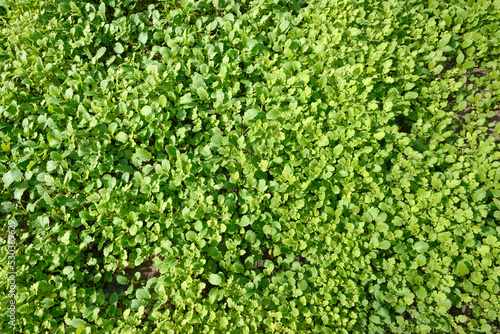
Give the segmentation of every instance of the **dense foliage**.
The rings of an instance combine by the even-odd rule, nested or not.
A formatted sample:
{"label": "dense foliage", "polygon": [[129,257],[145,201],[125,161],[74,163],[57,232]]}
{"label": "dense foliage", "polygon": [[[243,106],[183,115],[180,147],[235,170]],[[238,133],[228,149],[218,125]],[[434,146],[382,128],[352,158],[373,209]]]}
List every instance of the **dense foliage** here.
{"label": "dense foliage", "polygon": [[[17,221],[17,330],[27,333],[362,333],[488,333],[499,331],[500,293],[500,156],[496,120],[500,114],[500,1],[488,0],[316,0],[306,1],[254,0],[64,1],[0,0],[0,93],[2,265],[6,273],[7,220]],[[2,331],[10,331],[7,314],[8,297],[2,293]]]}

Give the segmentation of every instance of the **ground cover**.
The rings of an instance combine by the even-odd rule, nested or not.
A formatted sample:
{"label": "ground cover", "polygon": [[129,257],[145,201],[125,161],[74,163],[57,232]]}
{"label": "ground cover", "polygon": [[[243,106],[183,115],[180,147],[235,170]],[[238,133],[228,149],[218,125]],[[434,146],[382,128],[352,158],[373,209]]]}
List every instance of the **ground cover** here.
{"label": "ground cover", "polygon": [[[360,1],[256,1],[56,1],[0,0],[0,164],[3,273],[16,272],[15,284],[2,280],[1,330],[34,333],[380,333],[494,333],[499,331],[500,219],[500,79],[500,3],[496,1]],[[15,300],[15,330],[10,324],[8,307]],[[14,246],[15,256],[8,254],[8,245]],[[7,293],[15,287],[15,299]]]}

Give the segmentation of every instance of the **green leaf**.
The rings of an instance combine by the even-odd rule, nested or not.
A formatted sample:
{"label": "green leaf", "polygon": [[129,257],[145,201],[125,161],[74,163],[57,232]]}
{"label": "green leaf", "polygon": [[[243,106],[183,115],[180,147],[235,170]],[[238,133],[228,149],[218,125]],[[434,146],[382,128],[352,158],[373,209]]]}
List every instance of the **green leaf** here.
{"label": "green leaf", "polygon": [[338,144],[334,149],[333,152],[335,157],[339,157],[343,151],[344,150],[344,146],[342,144]]}
{"label": "green leaf", "polygon": [[427,251],[429,247],[429,246],[426,242],[420,241],[418,242],[416,242],[414,246],[415,251],[417,251],[419,253],[423,253]]}
{"label": "green leaf", "polygon": [[140,300],[149,299],[151,298],[151,296],[147,288],[145,287],[143,288],[141,288],[136,291],[136,298]]}
{"label": "green leaf", "polygon": [[197,90],[198,95],[201,99],[205,100],[209,100],[209,96],[205,88],[203,87],[199,87]]}
{"label": "green leaf", "polygon": [[246,232],[245,236],[245,240],[249,241],[250,243],[254,243],[256,241],[257,237],[255,233],[252,231],[250,230]]}
{"label": "green leaf", "polygon": [[121,43],[117,42],[119,43],[115,43],[114,51],[119,54],[123,53],[124,51],[124,49]]}
{"label": "green leaf", "polygon": [[75,328],[84,327],[86,327],[88,325],[84,320],[80,319],[73,319],[71,322],[71,326]]}
{"label": "green leaf", "polygon": [[3,181],[5,185],[5,187],[9,187],[12,183],[19,181],[22,177],[23,173],[22,172],[18,170],[13,170],[15,171],[9,171],[3,175]]}
{"label": "green leaf", "polygon": [[329,142],[328,137],[326,136],[322,136],[318,142],[317,141],[318,146],[327,146]]}
{"label": "green leaf", "polygon": [[87,319],[89,319],[97,309],[97,311],[99,310],[97,306],[93,305],[90,306],[85,308],[85,310],[83,312],[83,317]]}
{"label": "green leaf", "polygon": [[471,68],[475,66],[475,62],[473,61],[467,61],[462,65],[462,69],[467,69]]}
{"label": "green leaf", "polygon": [[481,189],[476,190],[473,195],[472,197],[474,201],[479,202],[486,198],[487,194],[487,189],[483,188],[479,188]]}
{"label": "green leaf", "polygon": [[130,225],[129,232],[131,236],[135,236],[136,235],[138,230],[137,225],[133,224],[132,225],[131,227]]}
{"label": "green leaf", "polygon": [[426,263],[426,257],[424,255],[420,254],[416,257],[416,262],[418,266],[424,266]]}
{"label": "green leaf", "polygon": [[419,287],[414,287],[413,290],[415,294],[419,299],[423,299],[427,297],[427,293],[426,289],[422,286],[417,286]]}
{"label": "green leaf", "polygon": [[262,229],[265,234],[267,235],[271,235],[272,233],[272,227],[268,225],[263,226],[263,229]]}
{"label": "green leaf", "polygon": [[152,109],[151,106],[144,106],[141,110],[141,115],[146,116],[150,115],[152,113]]}
{"label": "green leaf", "polygon": [[233,268],[234,272],[239,273],[243,273],[245,268],[244,267],[241,263],[237,262],[233,264]]}
{"label": "green leaf", "polygon": [[152,157],[151,153],[141,148],[137,148],[136,150],[137,158],[143,161],[147,161],[151,159]]}
{"label": "green leaf", "polygon": [[456,272],[459,276],[463,276],[469,274],[469,270],[466,264],[462,261],[461,261],[457,263],[456,268]]}
{"label": "green leaf", "polygon": [[290,24],[290,22],[286,20],[285,20],[281,22],[279,26],[279,28],[283,33],[287,28],[288,30],[288,28]]}
{"label": "green leaf", "polygon": [[251,50],[258,44],[258,41],[254,39],[250,39],[247,43],[247,45],[246,45],[250,51]]}
{"label": "green leaf", "polygon": [[112,123],[109,124],[108,129],[111,134],[115,134],[114,133],[116,130],[118,126],[117,123],[112,122]]}
{"label": "green leaf", "polygon": [[377,224],[376,229],[377,231],[383,233],[387,233],[388,229],[389,229],[389,225],[385,223],[381,223],[383,222]]}
{"label": "green leaf", "polygon": [[70,88],[68,88],[67,90],[66,88],[65,94],[65,98],[69,100],[72,99],[74,91]]}
{"label": "green leaf", "polygon": [[193,231],[188,231],[185,236],[186,240],[193,242],[195,242],[197,239],[197,233]]}
{"label": "green leaf", "polygon": [[303,280],[301,280],[298,284],[298,288],[303,291],[307,290],[308,286],[308,285],[307,281]]}
{"label": "green leaf", "polygon": [[267,119],[271,120],[276,119],[280,116],[279,110],[278,109],[274,109],[270,111],[266,114]]}
{"label": "green leaf", "polygon": [[99,6],[98,12],[100,16],[104,19],[105,19],[106,6],[104,2],[102,2]]}
{"label": "green leaf", "polygon": [[117,282],[122,285],[128,284],[129,282],[129,281],[126,277],[122,275],[118,275],[116,278]]}
{"label": "green leaf", "polygon": [[217,274],[210,274],[209,277],[209,282],[213,285],[219,286],[222,282],[222,281],[221,277]]}
{"label": "green leaf", "polygon": [[415,83],[411,82],[407,82],[405,85],[405,89],[407,90],[411,90],[414,86],[415,88]]}
{"label": "green leaf", "polygon": [[24,183],[16,187],[14,191],[14,199],[18,200],[22,200],[21,199],[25,191],[28,187],[28,186],[27,182],[24,182]]}
{"label": "green leaf", "polygon": [[382,240],[384,241],[380,242],[378,247],[381,249],[386,250],[390,248],[391,246],[391,245],[390,241],[386,240]]}
{"label": "green leaf", "polygon": [[444,68],[443,65],[440,64],[438,65],[433,69],[433,73],[436,75],[440,73],[441,73]]}
{"label": "green leaf", "polygon": [[63,269],[63,274],[68,275],[74,274],[73,273],[74,271],[72,266],[68,266]]}
{"label": "green leaf", "polygon": [[49,87],[49,91],[51,95],[56,97],[60,94],[59,90],[60,89],[53,85],[50,85]]}
{"label": "green leaf", "polygon": [[405,98],[408,99],[415,99],[420,95],[416,92],[409,92],[405,94]]}
{"label": "green leaf", "polygon": [[251,224],[250,218],[246,215],[242,217],[239,222],[239,225],[243,227],[247,226]]}
{"label": "green leaf", "polygon": [[113,292],[110,296],[109,300],[109,304],[112,305],[117,303],[119,299],[118,294],[115,292]]}
{"label": "green leaf", "polygon": [[48,142],[51,147],[55,147],[60,145],[62,141],[62,138],[60,132],[56,130],[52,131],[54,132],[48,134],[47,137]]}
{"label": "green leaf", "polygon": [[188,104],[192,102],[193,100],[190,93],[189,93],[185,95],[183,95],[180,99],[180,104]]}
{"label": "green leaf", "polygon": [[250,109],[246,111],[244,115],[244,120],[247,121],[254,119],[258,114],[259,112],[259,110],[255,109]]}
{"label": "green leaf", "polygon": [[141,32],[138,39],[142,44],[146,44],[147,40],[148,40],[148,36],[147,32]]}
{"label": "green leaf", "polygon": [[142,305],[143,306],[145,307],[147,304],[147,300],[145,299],[133,299],[130,305],[130,309],[135,310],[133,311],[138,311]]}
{"label": "green leaf", "polygon": [[116,140],[117,140],[123,143],[127,142],[128,138],[128,135],[122,131],[121,131],[115,136]]}
{"label": "green leaf", "polygon": [[96,61],[97,60],[103,56],[107,49],[105,47],[101,47],[97,52],[95,56]]}
{"label": "green leaf", "polygon": [[162,108],[166,107],[167,103],[167,98],[163,95],[161,95],[158,100],[158,103]]}
{"label": "green leaf", "polygon": [[215,146],[222,146],[223,144],[223,137],[220,133],[216,133],[212,136],[211,141],[211,143]]}
{"label": "green leaf", "polygon": [[45,300],[44,298],[40,304],[41,307],[44,308],[49,308],[54,305],[55,305],[55,303],[53,299],[49,298],[45,298]]}
{"label": "green leaf", "polygon": [[[201,88],[206,88],[206,84],[202,76],[197,73],[193,75],[193,82],[192,87],[197,90],[198,88],[203,87]],[[221,92],[223,96],[223,94],[221,91],[220,94]]]}
{"label": "green leaf", "polygon": [[200,231],[203,229],[203,223],[201,221],[197,221],[194,225],[195,230],[199,232]]}

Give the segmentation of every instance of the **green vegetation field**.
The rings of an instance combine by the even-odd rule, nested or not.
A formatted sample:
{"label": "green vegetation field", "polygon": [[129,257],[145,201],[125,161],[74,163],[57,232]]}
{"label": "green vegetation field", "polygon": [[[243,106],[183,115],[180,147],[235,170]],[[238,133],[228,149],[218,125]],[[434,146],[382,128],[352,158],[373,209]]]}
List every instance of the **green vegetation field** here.
{"label": "green vegetation field", "polygon": [[[63,1],[49,0],[0,0],[0,163],[1,333],[268,333],[413,334],[436,333],[500,333],[500,1],[496,0],[251,0],[145,0]],[[8,309],[15,299],[15,313]],[[12,270],[16,280],[7,280]]]}

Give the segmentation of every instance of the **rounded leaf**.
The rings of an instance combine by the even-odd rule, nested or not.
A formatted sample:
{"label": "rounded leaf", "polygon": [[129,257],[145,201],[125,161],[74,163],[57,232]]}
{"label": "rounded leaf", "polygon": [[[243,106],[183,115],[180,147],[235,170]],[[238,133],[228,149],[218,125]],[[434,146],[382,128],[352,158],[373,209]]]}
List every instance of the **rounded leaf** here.
{"label": "rounded leaf", "polygon": [[120,284],[124,285],[130,282],[128,280],[125,276],[121,275],[118,275],[116,278],[117,282]]}
{"label": "rounded leaf", "polygon": [[222,281],[221,277],[217,274],[210,274],[209,278],[209,282],[213,285],[219,286],[222,282]]}
{"label": "rounded leaf", "polygon": [[137,148],[139,149],[136,149],[137,158],[143,161],[147,161],[151,159],[152,157],[151,153],[141,148]]}
{"label": "rounded leaf", "polygon": [[124,143],[128,140],[128,135],[125,133],[121,131],[116,135],[115,139],[121,142]]}
{"label": "rounded leaf", "polygon": [[429,246],[426,242],[420,241],[416,243],[415,242],[414,249],[419,253],[423,253],[427,251],[429,247]]}
{"label": "rounded leaf", "polygon": [[124,51],[124,49],[121,43],[116,43],[114,49],[115,52],[119,54],[123,53]]}
{"label": "rounded leaf", "polygon": [[456,272],[459,276],[463,276],[469,274],[469,270],[466,264],[462,261],[460,261],[459,263],[458,261],[456,268]]}

